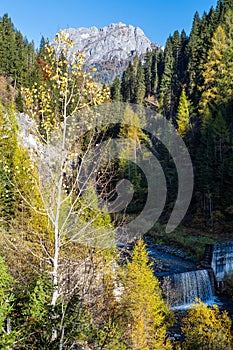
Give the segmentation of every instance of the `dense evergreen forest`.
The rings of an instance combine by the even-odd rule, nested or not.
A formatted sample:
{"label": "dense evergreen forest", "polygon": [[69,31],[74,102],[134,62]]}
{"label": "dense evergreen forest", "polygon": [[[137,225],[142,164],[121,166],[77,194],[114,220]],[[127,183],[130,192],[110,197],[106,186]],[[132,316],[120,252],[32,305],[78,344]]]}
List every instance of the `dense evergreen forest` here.
{"label": "dense evergreen forest", "polygon": [[[230,226],[226,224],[232,219],[232,174],[233,158],[232,147],[233,133],[232,114],[233,110],[232,93],[232,81],[233,39],[232,35],[233,23],[231,1],[219,1],[216,8],[212,8],[200,18],[199,14],[195,13],[191,32],[188,37],[184,31],[180,33],[177,31],[167,39],[164,51],[158,48],[151,52],[147,52],[144,62],[140,62],[137,58],[128,67],[121,78],[116,78],[111,87],[111,96],[114,101],[121,101],[139,104],[145,104],[170,120],[183,138],[188,148],[192,158],[195,174],[195,189],[190,211],[192,218],[192,224],[200,223],[216,229],[220,225],[222,231],[225,222],[225,230],[229,230]],[[167,177],[171,170],[167,167]]]}
{"label": "dense evergreen forest", "polygon": [[[91,74],[84,70],[84,56],[77,52],[69,62],[66,54],[74,44],[62,31],[56,36],[53,47],[43,37],[38,50],[15,28],[7,14],[0,18],[0,349],[42,349],[177,350],[214,349],[224,350],[233,348],[231,320],[225,311],[220,311],[217,306],[209,307],[200,300],[177,321],[154,273],[143,238],[130,242],[131,252],[119,252],[115,243],[116,228],[120,222],[125,223],[140,212],[146,197],[146,180],[142,173],[133,163],[117,160],[108,165],[107,169],[97,169],[96,158],[85,158],[89,151],[103,141],[108,142],[112,136],[131,139],[147,147],[157,155],[164,171],[168,187],[168,196],[161,220],[147,234],[158,243],[169,243],[185,249],[194,261],[200,262],[205,244],[223,239],[225,233],[232,234],[233,192],[233,4],[231,0],[219,0],[217,6],[201,17],[196,12],[190,35],[177,31],[168,38],[164,49],[157,48],[147,54],[142,62],[136,56],[121,76],[111,84],[102,85],[94,81]],[[192,159],[195,178],[192,202],[183,223],[174,233],[166,234],[164,226],[176,200],[177,180],[176,169],[167,151],[142,128],[138,116],[129,104],[135,104],[140,114],[140,106],[152,109],[175,127],[187,146]],[[136,189],[133,200],[126,210],[116,215],[109,214],[104,205],[100,208],[98,194],[105,199],[115,195],[114,186],[121,177],[129,179]],[[92,107],[100,106],[106,102],[125,102],[124,123],[96,130],[94,116],[88,114]],[[97,185],[92,181],[78,181],[83,159],[91,166]],[[183,334],[182,342],[169,337],[168,329],[178,322]],[[225,294],[232,300],[232,277],[225,282]],[[69,129],[70,116],[78,119],[74,129]],[[75,134],[84,124],[85,132],[79,140]],[[126,128],[126,124],[132,119],[137,127]],[[31,140],[33,147],[27,147],[26,137]],[[121,150],[123,156],[132,150],[126,148]]]}

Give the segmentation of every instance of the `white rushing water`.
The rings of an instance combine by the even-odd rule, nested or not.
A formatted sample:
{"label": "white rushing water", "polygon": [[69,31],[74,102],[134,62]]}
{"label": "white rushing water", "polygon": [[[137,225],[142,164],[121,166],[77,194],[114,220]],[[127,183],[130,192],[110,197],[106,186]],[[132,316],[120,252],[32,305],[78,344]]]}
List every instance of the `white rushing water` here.
{"label": "white rushing water", "polygon": [[184,309],[189,307],[195,302],[197,298],[201,299],[204,303],[210,304],[217,303],[217,299],[214,295],[214,288],[208,270],[198,270],[176,274],[170,276],[172,291],[170,294],[168,302],[171,304],[173,309]]}

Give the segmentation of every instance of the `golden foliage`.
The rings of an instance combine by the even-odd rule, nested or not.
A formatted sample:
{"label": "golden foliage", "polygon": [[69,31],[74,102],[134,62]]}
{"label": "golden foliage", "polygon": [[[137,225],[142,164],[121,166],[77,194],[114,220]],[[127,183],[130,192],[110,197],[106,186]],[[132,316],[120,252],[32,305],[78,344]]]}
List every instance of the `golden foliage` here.
{"label": "golden foliage", "polygon": [[71,40],[67,34],[62,31],[56,36],[53,46],[46,44],[44,49],[45,55],[44,59],[40,58],[39,62],[44,78],[43,83],[39,86],[35,83],[32,89],[24,88],[22,90],[27,110],[35,119],[40,121],[41,125],[45,132],[49,132],[57,128],[67,116],[73,115],[79,110],[93,105],[97,105],[109,99],[110,93],[108,89],[103,89],[93,81],[92,76],[83,70],[84,56],[82,53],[71,53],[71,49],[73,48],[75,43]]}
{"label": "golden foliage", "polygon": [[154,275],[150,264],[148,264],[148,256],[146,251],[144,242],[139,240],[133,251],[132,259],[123,270],[123,285],[124,289],[121,302],[126,311],[125,320],[125,328],[127,331],[126,338],[126,342],[129,348],[135,350],[156,350],[171,349],[171,345],[168,339],[166,339],[166,328],[169,312],[162,298],[161,292],[158,279]]}
{"label": "golden foliage", "polygon": [[226,311],[221,312],[216,304],[211,307],[198,300],[196,304],[192,305],[194,306],[188,310],[188,315],[183,321],[182,330],[184,333],[186,338],[184,346],[184,350],[198,350],[200,349],[205,350],[228,350],[232,349],[231,321],[228,316]]}

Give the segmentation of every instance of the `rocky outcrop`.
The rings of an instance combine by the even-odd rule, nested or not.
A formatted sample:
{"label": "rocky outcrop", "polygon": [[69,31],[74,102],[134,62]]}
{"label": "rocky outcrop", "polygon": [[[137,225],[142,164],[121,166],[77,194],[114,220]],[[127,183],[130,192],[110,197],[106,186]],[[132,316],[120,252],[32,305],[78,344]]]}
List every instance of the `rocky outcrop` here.
{"label": "rocky outcrop", "polygon": [[140,28],[125,24],[120,22],[116,24],[111,24],[100,29],[96,27],[84,28],[82,27],[77,29],[71,28],[63,30],[67,32],[75,43],[75,50],[83,52],[86,54],[86,61],[89,64],[98,63],[102,61],[109,61],[115,59],[122,61],[137,54],[139,55],[146,53],[147,49],[152,50],[153,45]]}
{"label": "rocky outcrop", "polygon": [[30,156],[32,161],[36,162],[36,158],[38,157],[42,159],[44,159],[44,148],[42,144],[39,140],[37,136],[38,128],[35,121],[31,118],[25,113],[17,113],[16,118],[19,130],[18,136],[18,140],[19,144],[23,146],[24,148],[28,150]]}
{"label": "rocky outcrop", "polygon": [[155,45],[147,38],[142,30],[138,27],[136,27],[119,22],[99,29],[97,27],[83,28],[85,27],[77,28],[69,28],[64,30],[75,43],[74,50],[79,51],[85,54],[85,63],[88,68],[93,67],[97,67],[97,77],[99,72],[101,72],[101,81],[113,80],[115,76],[122,73],[129,61],[137,54],[141,59],[147,50],[152,50]]}

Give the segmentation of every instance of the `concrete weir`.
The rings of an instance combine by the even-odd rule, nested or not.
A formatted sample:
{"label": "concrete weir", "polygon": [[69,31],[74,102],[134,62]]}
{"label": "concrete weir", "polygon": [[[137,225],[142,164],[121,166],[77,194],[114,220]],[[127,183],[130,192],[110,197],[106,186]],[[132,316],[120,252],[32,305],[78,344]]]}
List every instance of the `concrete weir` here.
{"label": "concrete weir", "polygon": [[222,285],[221,284],[226,276],[227,275],[233,273],[233,241],[227,241],[229,242],[215,243],[217,244],[207,245],[206,247],[204,256],[204,260],[213,270],[218,285]]}

